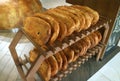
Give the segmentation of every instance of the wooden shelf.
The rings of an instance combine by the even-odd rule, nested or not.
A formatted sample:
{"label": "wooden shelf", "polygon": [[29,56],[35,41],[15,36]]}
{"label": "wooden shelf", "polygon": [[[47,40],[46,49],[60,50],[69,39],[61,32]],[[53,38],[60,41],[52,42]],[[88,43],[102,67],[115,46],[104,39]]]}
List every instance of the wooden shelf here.
{"label": "wooden shelf", "polygon": [[[79,33],[74,33],[70,36],[65,38],[62,42],[58,41],[55,41],[55,42],[52,47],[48,44],[45,45],[49,48],[48,49],[47,51],[42,50],[40,46],[35,42],[32,39],[23,29],[19,29],[19,30],[11,43],[9,47],[11,54],[16,65],[18,71],[20,75],[23,80],[24,81],[35,81],[35,80],[34,76],[37,72],[41,64],[44,60],[50,56],[51,56],[64,49],[74,44],[81,39],[85,37],[91,33],[95,31],[99,30],[103,28],[104,29],[103,38],[100,44],[99,44],[94,48],[90,49],[85,56],[81,57],[75,62],[69,65],[68,69],[66,71],[60,72],[55,76],[57,77],[52,78],[51,81],[56,81],[60,80],[64,77],[68,75],[67,74],[71,73],[71,72],[81,65],[81,63],[83,63],[89,59],[87,58],[90,58],[97,53],[96,60],[98,61],[99,59],[103,54],[106,47],[105,43],[104,45],[105,39],[106,38],[109,28],[109,23],[110,21],[104,17],[100,17],[100,18],[99,22],[96,25],[92,26],[87,30],[82,31]],[[19,42],[19,41],[24,34],[39,51],[40,53],[38,57],[35,62],[36,63],[31,64],[31,68],[30,66],[29,70],[25,64],[30,61],[29,60],[28,57],[24,56],[27,58],[24,60],[23,60],[20,58],[19,58],[15,48],[16,46]],[[22,66],[23,66],[28,70],[26,75],[24,72]]]}

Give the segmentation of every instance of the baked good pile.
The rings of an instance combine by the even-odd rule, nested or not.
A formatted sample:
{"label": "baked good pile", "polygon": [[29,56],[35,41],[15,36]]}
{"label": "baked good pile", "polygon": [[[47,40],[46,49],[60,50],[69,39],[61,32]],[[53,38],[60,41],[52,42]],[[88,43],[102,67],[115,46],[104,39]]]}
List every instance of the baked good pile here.
{"label": "baked good pile", "polygon": [[23,27],[23,22],[26,17],[31,16],[35,13],[43,11],[42,10],[42,6],[40,1],[38,0],[0,0],[0,30],[3,29],[1,30],[6,29],[11,29],[17,27]]}
{"label": "baked good pile", "polygon": [[79,32],[83,30],[85,30],[91,27],[91,25],[95,25],[99,19],[99,13],[94,10],[86,6],[74,5],[70,5],[72,6],[59,6],[55,8],[51,9],[49,9],[46,11],[42,13],[37,13],[35,14],[31,17],[27,17],[24,23],[24,29],[33,39],[37,44],[41,45],[41,46],[46,44],[47,43],[52,45],[56,40],[62,41],[65,37],[69,36],[73,33],[75,32]]}
{"label": "baked good pile", "polygon": [[[43,61],[38,71],[38,72],[41,76],[41,77],[44,81],[48,81],[52,78],[50,77],[54,77],[59,71],[63,71],[66,70],[69,64],[76,61],[78,58],[85,55],[88,49],[90,49],[94,47],[101,41],[102,37],[101,33],[98,31],[96,31],[92,33],[86,37],[81,39],[81,40],[69,47],[64,49],[65,50],[61,51],[54,55],[49,57]],[[32,50],[31,50],[29,54],[31,63],[35,62],[35,61],[37,58],[39,54],[38,50],[35,48]]]}

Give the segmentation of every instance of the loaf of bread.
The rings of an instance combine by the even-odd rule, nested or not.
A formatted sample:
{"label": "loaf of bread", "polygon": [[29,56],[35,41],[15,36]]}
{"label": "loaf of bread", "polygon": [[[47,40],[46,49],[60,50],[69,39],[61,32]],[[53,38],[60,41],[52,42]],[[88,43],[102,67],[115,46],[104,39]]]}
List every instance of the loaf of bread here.
{"label": "loaf of bread", "polygon": [[[46,60],[41,63],[43,64],[41,64],[39,69],[38,72],[41,77],[44,81],[49,81],[51,77],[51,70],[52,66],[51,68],[50,64],[48,60]],[[33,63],[34,63],[37,58],[39,53],[37,49],[32,49],[34,50],[31,50],[29,54],[30,56],[30,58],[29,58],[32,64]]]}
{"label": "loaf of bread", "polygon": [[0,0],[0,29],[10,29],[15,27],[19,27],[23,26],[23,22],[24,20],[27,16],[31,16],[35,13],[43,11],[42,10],[42,6],[39,0]]}
{"label": "loaf of bread", "polygon": [[[29,17],[30,21],[29,19],[29,22],[27,17],[24,23],[24,27],[25,31],[32,34],[32,37],[36,39],[38,42],[39,40],[44,43],[39,45],[42,45],[48,43],[51,45],[57,40],[62,41],[66,36],[70,36],[71,34],[75,32],[79,32],[83,30],[85,30],[91,27],[91,25],[92,25],[96,24],[99,19],[99,13],[94,10],[86,6],[74,5],[70,5],[72,6],[61,6],[51,9],[49,9],[42,13],[36,13],[33,17]],[[41,36],[41,40],[40,38],[35,36],[34,34],[35,34],[39,31],[35,30],[38,29],[38,26],[40,30],[43,30],[39,33],[41,33],[41,35],[43,35],[47,38],[50,38],[47,40],[45,39],[41,41],[42,37]],[[47,29],[45,28],[48,28],[46,24],[46,26],[47,27],[42,27],[43,24],[45,25],[45,23],[43,23],[40,22],[39,19],[43,21],[47,22],[46,23],[50,25],[49,30],[51,30],[51,35],[49,35],[46,33]],[[33,22],[33,18],[36,18],[34,17],[39,18],[38,20],[34,21]],[[30,31],[34,31],[35,32],[30,33],[32,32]],[[28,31],[28,29],[32,29],[30,30]],[[47,34],[43,34],[44,33],[45,33]],[[27,23],[27,27],[26,25]],[[37,24],[37,28],[36,26]],[[87,39],[86,41],[88,41]],[[47,36],[49,37],[46,37]]]}

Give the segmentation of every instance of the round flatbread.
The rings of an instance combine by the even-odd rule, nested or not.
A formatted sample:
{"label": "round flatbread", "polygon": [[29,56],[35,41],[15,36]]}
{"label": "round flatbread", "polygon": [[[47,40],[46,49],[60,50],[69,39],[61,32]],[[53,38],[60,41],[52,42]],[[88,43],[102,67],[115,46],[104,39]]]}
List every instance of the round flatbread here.
{"label": "round flatbread", "polygon": [[89,7],[85,6],[75,5],[74,6],[86,11],[87,12],[93,17],[92,21],[92,25],[96,24],[99,19],[99,13],[98,12],[94,10]]}
{"label": "round flatbread", "polygon": [[61,70],[63,62],[63,61],[62,57],[60,53],[58,53],[53,56],[56,58],[58,65],[58,69]]}
{"label": "round flatbread", "polygon": [[68,66],[68,63],[67,58],[64,53],[65,52],[61,51],[60,54],[63,60],[62,67],[61,71],[62,70],[66,70]]}
{"label": "round flatbread", "polygon": [[62,41],[66,36],[67,34],[67,26],[59,17],[52,14],[48,12],[44,13],[52,17],[58,21],[59,23],[60,30],[59,33],[58,40]]}
{"label": "round flatbread", "polygon": [[33,40],[39,45],[45,45],[48,41],[51,35],[51,28],[50,24],[46,22],[46,21],[37,17],[27,17],[24,23],[24,27],[23,28],[25,31],[26,32],[30,35]]}
{"label": "round flatbread", "polygon": [[80,13],[76,11],[72,8],[67,6],[60,6],[56,8],[62,9],[69,12],[70,13],[71,13],[77,16],[80,22],[80,25],[76,31],[79,32],[85,28],[85,20],[86,20],[84,16],[85,15],[83,15]]}
{"label": "round flatbread", "polygon": [[75,24],[76,29],[75,30],[75,31],[79,29],[80,25],[80,23],[79,18],[75,15],[69,12],[68,11],[58,7],[59,8],[54,9],[56,12],[57,10],[57,12],[70,17],[72,18]]}
{"label": "round flatbread", "polygon": [[102,36],[100,32],[99,31],[95,31],[96,35],[97,34],[99,41],[100,42],[102,38]]}
{"label": "round flatbread", "polygon": [[77,45],[80,51],[80,54],[79,52],[80,56],[81,56],[85,55],[86,49],[86,43],[85,45],[84,41],[80,40],[81,41],[78,41],[76,45]]}
{"label": "round flatbread", "polygon": [[79,57],[81,51],[80,48],[77,47],[76,44],[72,45],[70,48],[74,51],[74,55],[73,62],[75,62]]}
{"label": "round flatbread", "polygon": [[58,64],[56,58],[54,56],[50,56],[50,58],[49,56],[47,60],[49,61],[49,62],[52,68],[51,69],[51,77],[55,76],[57,74],[58,70]]}
{"label": "round flatbread", "polygon": [[86,44],[87,45],[87,49],[89,49],[91,45],[90,39],[86,36],[86,37],[82,39]]}
{"label": "round flatbread", "polygon": [[53,9],[49,9],[48,12],[49,13],[57,17],[62,20],[62,22],[66,24],[67,28],[67,36],[71,35],[74,31],[75,29],[75,24],[72,18],[70,17],[57,12]]}
{"label": "round flatbread", "polygon": [[82,29],[84,30],[88,29],[91,25],[92,19],[89,15],[90,14],[86,13],[78,8],[76,7],[71,6],[72,9],[73,7],[73,11],[74,10],[78,13],[82,14],[85,18],[85,27]]}
{"label": "round flatbread", "polygon": [[90,48],[93,48],[95,44],[95,41],[91,34],[89,35],[88,36],[89,40],[90,39],[91,44]]}
{"label": "round flatbread", "polygon": [[63,51],[67,58],[68,63],[71,63],[73,61],[74,55],[74,51],[68,47],[69,48],[65,48]]}
{"label": "round flatbread", "polygon": [[55,18],[52,17],[46,14],[42,13],[37,13],[33,16],[38,17],[45,20],[47,22],[51,25],[51,34],[52,34],[49,41],[50,45],[51,43],[52,45],[57,38],[59,34],[60,29],[59,24],[60,23],[56,21]]}
{"label": "round flatbread", "polygon": [[[49,60],[44,60],[40,66],[40,69],[39,67],[38,72],[43,80],[45,81],[49,81],[51,77],[51,67],[48,61]],[[30,59],[31,63],[35,62],[35,61],[37,58],[39,53],[38,52],[36,49],[32,49],[34,50],[31,50],[29,54],[30,56],[29,61]]]}

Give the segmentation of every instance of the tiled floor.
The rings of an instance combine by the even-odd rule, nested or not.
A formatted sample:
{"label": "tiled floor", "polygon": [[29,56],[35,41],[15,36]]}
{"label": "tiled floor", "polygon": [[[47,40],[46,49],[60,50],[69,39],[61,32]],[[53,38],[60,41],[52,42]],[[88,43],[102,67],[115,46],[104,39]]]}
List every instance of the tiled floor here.
{"label": "tiled floor", "polygon": [[105,65],[95,74],[87,81],[120,81],[120,51],[118,54]]}

